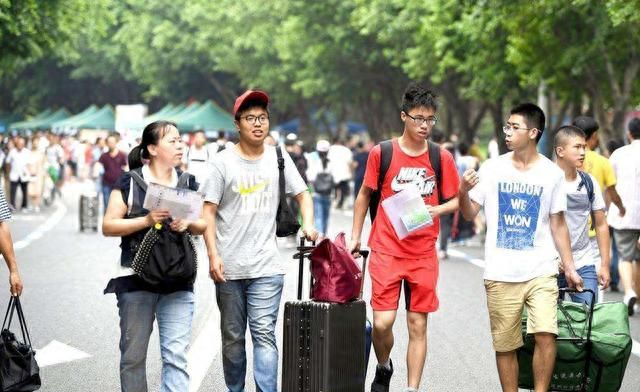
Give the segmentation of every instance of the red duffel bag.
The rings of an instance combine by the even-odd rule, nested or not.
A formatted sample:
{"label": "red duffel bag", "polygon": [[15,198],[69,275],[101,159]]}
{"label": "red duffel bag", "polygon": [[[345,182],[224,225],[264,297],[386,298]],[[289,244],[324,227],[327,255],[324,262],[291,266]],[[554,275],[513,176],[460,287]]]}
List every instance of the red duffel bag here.
{"label": "red duffel bag", "polygon": [[312,251],[309,256],[311,261],[312,273],[314,281],[311,296],[313,300],[319,301],[341,303],[349,302],[359,297],[362,278],[362,272],[346,245],[344,233],[339,233],[334,242],[327,238],[323,239]]}

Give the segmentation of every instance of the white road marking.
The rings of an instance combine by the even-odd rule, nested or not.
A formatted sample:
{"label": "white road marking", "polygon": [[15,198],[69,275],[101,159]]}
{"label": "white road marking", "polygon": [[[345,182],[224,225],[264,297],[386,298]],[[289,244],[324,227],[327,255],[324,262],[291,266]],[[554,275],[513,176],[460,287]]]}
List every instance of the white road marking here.
{"label": "white road marking", "polygon": [[640,357],[640,342],[633,340],[632,353],[637,356]]}
{"label": "white road marking", "polygon": [[197,392],[199,389],[215,357],[219,355],[220,348],[221,336],[219,325],[219,312],[208,309],[208,315],[206,321],[199,334],[195,339],[192,344],[187,355],[188,371],[190,378],[190,383],[189,392]]}
{"label": "white road marking", "polygon": [[454,249],[448,249],[447,252],[450,255],[454,257],[463,259],[481,268],[485,268],[485,263],[484,259],[474,258],[467,254],[461,251]]}
{"label": "white road marking", "polygon": [[53,365],[74,361],[91,357],[91,355],[75,348],[60,342],[53,340],[44,347],[36,351],[36,359],[40,368]]}
{"label": "white road marking", "polygon": [[[221,335],[219,326],[220,324],[220,317],[215,298],[213,283],[209,276],[209,263],[205,245],[202,237],[198,236],[197,244],[198,260],[198,275],[195,284],[195,292],[202,294],[196,297],[196,301],[203,301],[196,304],[196,313],[202,315],[202,321],[197,328],[199,330],[198,335],[194,337],[188,353],[187,354],[188,372],[190,376],[190,385],[189,392],[196,392],[200,389],[202,382],[206,376],[212,362],[220,353],[220,347]],[[210,296],[202,295],[205,290],[210,291]],[[198,306],[206,306],[201,312]],[[208,298],[208,302],[204,300]]]}
{"label": "white road marking", "polygon": [[47,232],[57,225],[67,212],[67,209],[63,202],[57,202],[56,205],[57,209],[46,221],[22,239],[14,243],[14,249],[19,250],[27,247],[34,241],[40,238]]}
{"label": "white road marking", "polygon": [[[485,262],[483,259],[475,258],[461,251],[454,249],[448,249],[447,253],[452,256],[458,258],[462,259],[471,263],[479,267],[484,268]],[[640,358],[640,342],[636,341],[637,340],[632,339],[632,354],[633,354]]]}
{"label": "white road marking", "polygon": [[13,214],[11,221],[22,221],[26,222],[39,221],[44,221],[47,217],[43,215],[22,215],[24,214],[17,215]]}

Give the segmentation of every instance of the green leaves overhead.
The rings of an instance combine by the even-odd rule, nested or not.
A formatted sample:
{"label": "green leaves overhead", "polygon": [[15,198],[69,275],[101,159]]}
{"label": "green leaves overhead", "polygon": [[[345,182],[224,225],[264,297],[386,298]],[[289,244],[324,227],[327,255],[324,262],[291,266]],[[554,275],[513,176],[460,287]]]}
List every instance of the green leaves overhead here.
{"label": "green leaves overhead", "polygon": [[[66,82],[97,81],[105,92],[101,99],[112,97],[165,102],[213,99],[229,110],[237,93],[245,88],[263,88],[271,93],[276,111],[284,117],[305,116],[318,109],[331,109],[341,121],[348,118],[366,122],[373,135],[380,138],[399,128],[397,109],[402,91],[410,78],[431,81],[444,99],[441,118],[446,131],[461,133],[466,140],[474,137],[486,112],[491,111],[495,130],[499,135],[503,109],[516,101],[536,99],[539,84],[546,84],[556,113],[561,114],[557,107],[572,107],[574,113],[583,111],[586,105],[607,128],[620,130],[624,112],[639,100],[637,76],[640,65],[640,17],[638,0],[477,0],[287,0],[260,2],[252,0],[97,0],[89,2],[80,0],[0,0],[0,85],[17,90],[34,107],[45,100],[40,92],[31,92],[29,82],[19,89],[6,75],[27,70],[27,63],[44,72],[39,59],[67,74]],[[42,77],[42,91],[59,90],[54,82]]]}

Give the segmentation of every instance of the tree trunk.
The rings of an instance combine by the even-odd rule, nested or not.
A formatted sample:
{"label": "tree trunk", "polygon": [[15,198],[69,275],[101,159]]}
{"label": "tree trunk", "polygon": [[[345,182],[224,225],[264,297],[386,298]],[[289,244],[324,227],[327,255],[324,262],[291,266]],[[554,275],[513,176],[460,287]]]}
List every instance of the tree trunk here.
{"label": "tree trunk", "polygon": [[605,47],[603,51],[603,56],[605,60],[606,73],[609,81],[609,86],[613,100],[613,117],[609,127],[606,128],[605,135],[600,136],[601,140],[605,142],[613,138],[624,137],[624,120],[630,97],[635,77],[640,69],[640,56],[632,49],[628,62],[621,75],[617,73]]}
{"label": "tree trunk", "polygon": [[229,88],[225,86],[217,79],[216,75],[209,74],[205,75],[205,76],[210,85],[218,92],[223,101],[218,103],[222,107],[232,107],[235,100],[235,95],[233,91]]}
{"label": "tree trunk", "polygon": [[498,143],[499,149],[500,154],[505,154],[508,150],[505,141],[503,129],[502,128],[505,122],[503,110],[503,101],[502,99],[495,103],[490,106],[490,112],[492,117],[494,128],[494,137]]}

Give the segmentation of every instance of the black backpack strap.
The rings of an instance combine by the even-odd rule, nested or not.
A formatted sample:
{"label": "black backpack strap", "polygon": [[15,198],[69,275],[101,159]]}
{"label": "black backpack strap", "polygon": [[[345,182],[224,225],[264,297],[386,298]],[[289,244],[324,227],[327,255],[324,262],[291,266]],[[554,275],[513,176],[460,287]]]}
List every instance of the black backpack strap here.
{"label": "black backpack strap", "polygon": [[189,182],[190,180],[192,175],[185,171],[180,174],[178,180],[177,184],[177,188],[189,188]]}
{"label": "black backpack strap", "polygon": [[147,189],[147,185],[141,174],[141,170],[137,169],[135,169],[130,171],[130,173],[131,177],[138,186],[139,186],[145,193]]}
{"label": "black backpack strap", "polygon": [[375,218],[381,198],[381,191],[385,177],[391,163],[393,152],[393,144],[392,140],[385,140],[379,144],[381,153],[380,158],[380,165],[377,185],[377,189],[372,193],[369,204],[369,213],[371,222],[373,222]]}
{"label": "black backpack strap", "polygon": [[436,179],[436,183],[438,194],[438,204],[441,204],[449,200],[444,200],[442,193],[442,176],[441,153],[441,147],[437,144],[429,140],[428,143],[428,153],[430,162],[435,174]]}
{"label": "black backpack strap", "polygon": [[285,187],[285,183],[284,172],[285,163],[280,146],[276,146],[277,161],[278,165],[279,173],[279,194],[280,192],[279,198],[281,203],[284,202],[286,203]]}
{"label": "black backpack strap", "polygon": [[134,169],[129,172],[134,185],[130,190],[130,196],[132,201],[132,205],[130,206],[129,215],[135,216],[142,213],[144,209],[140,204],[139,201],[141,198],[140,193],[146,194],[147,186],[145,181],[142,176],[142,172],[141,168],[137,168],[139,169]]}
{"label": "black backpack strap", "polygon": [[393,144],[392,140],[387,140],[380,143],[381,152],[380,165],[378,180],[378,186],[377,191],[380,192],[387,172],[389,168],[392,159],[393,151]]}
{"label": "black backpack strap", "polygon": [[588,196],[591,220],[591,229],[593,230],[595,227],[595,215],[593,209],[593,204],[595,197],[594,185],[592,180],[588,173],[578,170],[578,173],[581,179],[581,180],[578,186],[578,191],[580,191],[584,185],[586,189]]}

